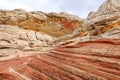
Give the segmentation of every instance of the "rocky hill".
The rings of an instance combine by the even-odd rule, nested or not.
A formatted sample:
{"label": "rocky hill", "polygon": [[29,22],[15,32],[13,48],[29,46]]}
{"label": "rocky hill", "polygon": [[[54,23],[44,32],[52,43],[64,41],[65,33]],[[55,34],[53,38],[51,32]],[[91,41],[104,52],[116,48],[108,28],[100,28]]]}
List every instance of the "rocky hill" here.
{"label": "rocky hill", "polygon": [[[52,13],[44,13],[40,11],[38,11],[28,12],[20,9],[16,9],[14,10],[0,10],[0,43],[1,55],[5,54],[9,55],[8,52],[10,52],[10,54],[22,53],[20,52],[22,51],[26,53],[26,50],[29,54],[32,51],[45,51],[51,49],[52,44],[54,44],[54,40],[55,40],[60,37],[69,34],[71,34],[76,28],[80,27],[82,23],[82,19],[74,15],[71,15],[64,12],[58,13],[50,12]],[[50,48],[47,48],[48,47]]]}
{"label": "rocky hill", "polygon": [[40,11],[27,12],[23,10],[19,9],[11,10],[0,10],[0,80],[120,80],[120,43],[120,0],[106,0],[99,8],[96,12],[90,12],[86,19],[82,19],[74,15],[71,15],[63,12],[61,13],[44,13]]}
{"label": "rocky hill", "polygon": [[72,34],[63,36],[61,37],[57,40],[54,42],[59,42],[71,39],[75,37],[75,41],[76,40],[76,36],[79,37],[77,40],[79,39],[80,41],[83,40],[81,41],[86,40],[96,39],[103,38],[119,38],[120,33],[119,35],[120,30],[119,25],[120,27],[120,1],[118,0],[106,0],[106,2],[102,4],[96,12],[90,12],[87,18],[82,20],[81,26],[78,28],[74,30]]}
{"label": "rocky hill", "polygon": [[0,10],[0,24],[4,25],[8,25],[17,26],[23,29],[28,30],[32,30],[40,32],[43,32],[52,36],[59,37],[59,36],[63,36],[63,35],[72,33],[74,29],[76,29],[79,25],[80,27],[82,19],[74,15],[71,15],[63,12],[59,13],[53,13],[55,12],[48,13],[44,13],[40,11],[38,11],[28,12],[20,9],[16,9],[14,10]]}

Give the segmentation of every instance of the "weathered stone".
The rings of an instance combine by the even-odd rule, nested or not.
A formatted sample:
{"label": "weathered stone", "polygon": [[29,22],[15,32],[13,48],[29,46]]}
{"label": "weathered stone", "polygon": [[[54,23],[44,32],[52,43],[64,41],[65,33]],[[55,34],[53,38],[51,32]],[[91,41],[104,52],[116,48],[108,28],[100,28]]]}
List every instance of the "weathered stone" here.
{"label": "weathered stone", "polygon": [[[42,33],[30,30],[26,30],[20,29],[20,28],[16,26],[4,25],[0,25],[0,50],[4,48],[5,49],[9,49],[7,50],[13,49],[17,49],[22,51],[27,49],[28,50],[32,50],[30,49],[34,50],[38,50],[38,48],[43,48],[41,47],[48,46],[49,48],[49,45],[46,45],[51,42],[56,38],[50,36],[46,34],[41,32]],[[15,52],[16,54],[18,53],[16,52]]]}
{"label": "weathered stone", "polygon": [[89,14],[87,19],[81,19],[76,16],[65,13],[64,12],[60,13],[44,13],[40,11],[27,12],[20,9],[16,9],[11,11],[5,10],[0,10],[0,44],[0,80],[120,80],[120,0],[106,0],[100,7],[96,12],[92,12]]}
{"label": "weathered stone", "polygon": [[[47,14],[40,11],[27,12],[23,10],[19,9],[14,9],[16,10],[1,10],[0,13],[0,24],[3,25],[3,24],[6,25],[11,25],[18,26],[24,29],[39,31],[41,31],[45,33],[53,36],[58,37],[68,34],[72,33],[73,30],[81,24],[82,19],[76,16],[73,16],[69,14],[63,13],[66,15],[64,15],[60,13],[61,14],[53,13],[49,13]],[[55,30],[58,29],[57,31]],[[77,22],[74,22],[75,21]],[[60,26],[62,27],[59,27]]]}
{"label": "weathered stone", "polygon": [[54,49],[55,50],[52,50],[48,53],[44,53],[24,55],[19,55],[21,54],[11,57],[9,57],[5,59],[0,58],[0,79],[2,80],[6,79],[7,80],[31,80],[58,80],[60,79],[65,80],[63,79],[70,80],[85,80],[83,79],[90,80],[106,80],[110,79],[115,80],[119,80],[120,78],[120,49],[119,51],[120,45],[120,41],[118,40],[102,39],[100,40],[90,41],[73,44],[71,46],[71,43]]}

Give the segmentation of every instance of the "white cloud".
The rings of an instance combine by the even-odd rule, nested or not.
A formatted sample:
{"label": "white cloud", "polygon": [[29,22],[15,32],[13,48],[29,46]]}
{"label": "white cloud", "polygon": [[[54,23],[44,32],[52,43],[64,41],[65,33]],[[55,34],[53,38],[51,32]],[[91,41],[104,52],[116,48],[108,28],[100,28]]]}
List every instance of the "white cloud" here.
{"label": "white cloud", "polygon": [[100,5],[103,1],[106,1],[104,0],[0,0],[0,9],[10,9],[21,8],[29,11],[30,10],[37,10],[45,12],[66,12],[77,15],[84,18],[87,17],[88,13],[91,11],[95,11]]}
{"label": "white cloud", "polygon": [[20,8],[30,11],[28,10],[34,10],[32,8],[25,4],[17,2],[11,2],[8,0],[0,0],[0,8],[3,9],[11,9],[9,10],[13,9]]}

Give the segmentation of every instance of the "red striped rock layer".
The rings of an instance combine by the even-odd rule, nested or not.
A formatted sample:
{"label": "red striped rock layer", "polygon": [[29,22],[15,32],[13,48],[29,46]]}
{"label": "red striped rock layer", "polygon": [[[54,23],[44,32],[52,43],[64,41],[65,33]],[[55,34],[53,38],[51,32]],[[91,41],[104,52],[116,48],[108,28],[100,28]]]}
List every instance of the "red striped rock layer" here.
{"label": "red striped rock layer", "polygon": [[20,55],[22,56],[17,56],[13,58],[8,60],[0,61],[0,80],[120,80],[120,42],[119,40],[115,40],[103,39],[102,40],[90,41],[78,43],[74,45],[70,45],[70,44],[63,46],[57,48],[53,50],[48,53],[38,54],[33,54],[28,56]]}

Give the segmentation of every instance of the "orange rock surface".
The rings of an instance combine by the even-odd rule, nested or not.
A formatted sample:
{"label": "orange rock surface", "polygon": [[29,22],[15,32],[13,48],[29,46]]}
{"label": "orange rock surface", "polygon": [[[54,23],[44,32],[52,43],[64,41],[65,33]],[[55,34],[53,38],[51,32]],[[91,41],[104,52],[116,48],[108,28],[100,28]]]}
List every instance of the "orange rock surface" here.
{"label": "orange rock surface", "polygon": [[0,63],[0,80],[120,80],[120,53],[119,55],[120,49],[120,40],[102,39],[101,40],[89,41],[84,42],[80,42],[74,45],[70,43],[60,47],[54,49],[47,53],[43,53],[27,55],[16,55],[15,57],[8,60],[1,60]]}
{"label": "orange rock surface", "polygon": [[67,34],[71,34],[75,28],[76,29],[79,25],[80,27],[81,23],[82,19],[76,16],[65,13],[52,13],[54,12],[48,13],[44,13],[40,11],[38,11],[28,12],[21,9],[17,9],[13,10],[0,10],[0,25],[9,25],[18,26],[23,29],[28,30],[40,31],[41,33],[41,31],[52,36],[59,37]]}

